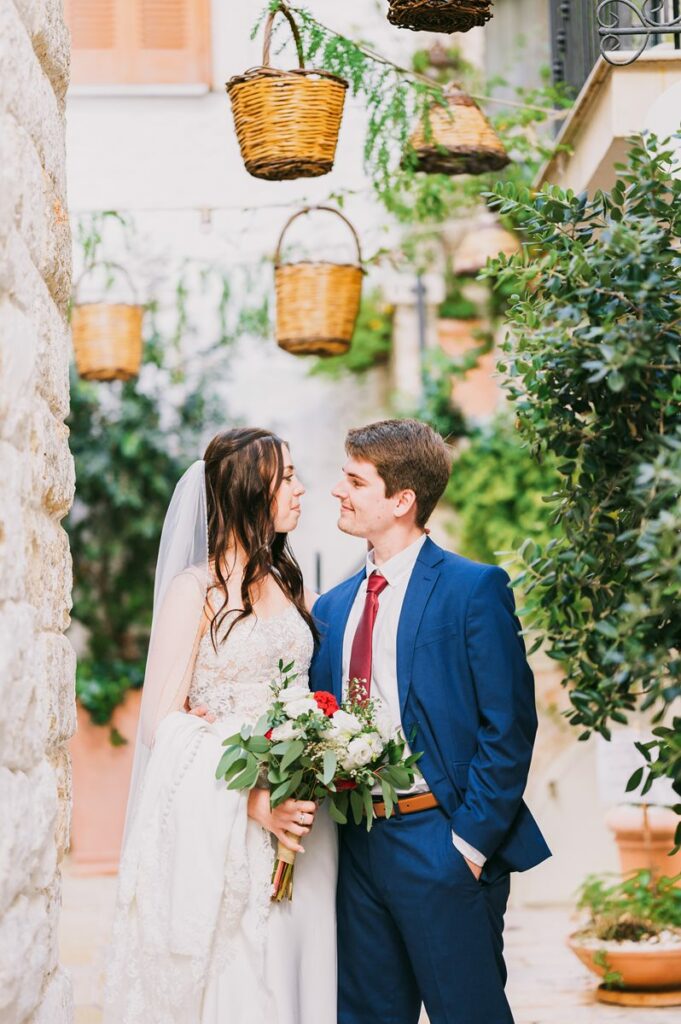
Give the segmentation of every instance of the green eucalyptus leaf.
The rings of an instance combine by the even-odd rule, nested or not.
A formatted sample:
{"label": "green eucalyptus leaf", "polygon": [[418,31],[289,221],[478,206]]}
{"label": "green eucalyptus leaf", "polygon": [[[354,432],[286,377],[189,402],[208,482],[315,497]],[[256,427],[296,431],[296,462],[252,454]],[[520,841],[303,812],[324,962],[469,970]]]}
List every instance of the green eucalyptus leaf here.
{"label": "green eucalyptus leaf", "polygon": [[284,755],[281,762],[281,767],[282,771],[286,770],[303,752],[305,749],[305,744],[303,740],[294,740],[289,743],[288,749]]}
{"label": "green eucalyptus leaf", "polygon": [[323,756],[323,773],[322,780],[325,785],[328,785],[333,779],[336,773],[337,767],[337,758],[335,752],[332,750],[325,750]]}

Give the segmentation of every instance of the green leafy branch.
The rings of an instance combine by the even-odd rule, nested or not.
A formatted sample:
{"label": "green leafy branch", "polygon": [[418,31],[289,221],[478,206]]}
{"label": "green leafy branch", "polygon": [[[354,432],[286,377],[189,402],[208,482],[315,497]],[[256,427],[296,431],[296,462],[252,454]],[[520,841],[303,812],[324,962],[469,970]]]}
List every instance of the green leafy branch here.
{"label": "green leafy branch", "polygon": [[[533,451],[551,453],[559,478],[553,505],[562,536],[523,548],[523,571],[517,583],[529,597],[525,612],[547,642],[548,653],[563,665],[572,707],[567,716],[585,740],[594,730],[609,740],[611,722],[624,724],[635,709],[651,710],[654,724],[664,730],[674,702],[681,694],[678,617],[681,576],[681,296],[680,290],[681,180],[675,175],[673,150],[653,137],[635,140],[613,190],[592,197],[548,185],[537,196],[512,184],[497,187],[487,198],[493,208],[513,221],[525,241],[522,254],[493,261],[482,275],[496,282],[517,281],[509,312],[510,335],[502,365],[522,436]],[[674,727],[658,734],[648,772],[667,777],[681,795],[681,767]]]}

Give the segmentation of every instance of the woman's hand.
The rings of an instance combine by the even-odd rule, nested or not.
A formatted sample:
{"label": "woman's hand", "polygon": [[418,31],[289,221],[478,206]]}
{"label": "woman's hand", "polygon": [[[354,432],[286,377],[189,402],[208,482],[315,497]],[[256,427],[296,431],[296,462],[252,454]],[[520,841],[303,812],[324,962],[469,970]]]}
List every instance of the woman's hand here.
{"label": "woman's hand", "polygon": [[317,806],[314,802],[288,799],[274,809],[270,808],[270,790],[255,788],[250,791],[248,798],[248,816],[275,835],[282,845],[294,852],[304,852],[304,848],[295,839],[308,834],[313,824]]}
{"label": "woman's hand", "polygon": [[209,710],[205,705],[199,705],[193,708],[189,707],[188,698],[184,706],[185,711],[189,714],[197,717],[204,718],[209,723],[215,722],[216,716],[212,713]]}

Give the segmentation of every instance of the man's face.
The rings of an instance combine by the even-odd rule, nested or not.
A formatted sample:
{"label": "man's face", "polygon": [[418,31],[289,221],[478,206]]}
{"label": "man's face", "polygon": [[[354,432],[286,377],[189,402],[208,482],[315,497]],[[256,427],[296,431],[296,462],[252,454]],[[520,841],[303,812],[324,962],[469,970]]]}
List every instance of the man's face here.
{"label": "man's face", "polygon": [[385,484],[372,463],[354,458],[349,456],[344,464],[342,477],[332,491],[333,496],[340,500],[339,529],[351,535],[371,539],[378,536],[395,523],[395,509],[398,502],[397,495],[387,499],[385,492]]}

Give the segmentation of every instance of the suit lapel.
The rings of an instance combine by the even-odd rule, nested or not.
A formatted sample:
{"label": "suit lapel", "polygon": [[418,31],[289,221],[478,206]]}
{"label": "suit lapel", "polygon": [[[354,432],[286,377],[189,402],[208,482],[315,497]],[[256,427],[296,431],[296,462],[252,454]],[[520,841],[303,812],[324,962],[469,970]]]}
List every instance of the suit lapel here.
{"label": "suit lapel", "polygon": [[342,699],[343,681],[342,677],[343,643],[345,629],[351,608],[360,586],[366,575],[364,567],[358,574],[348,580],[346,586],[338,598],[338,603],[332,614],[332,621],[329,626],[328,641],[330,646],[333,692],[340,704]]}
{"label": "suit lapel", "polygon": [[437,565],[442,559],[442,550],[427,538],[416,562],[406,591],[397,631],[397,676],[400,704],[400,714],[403,721],[411,682],[411,674],[416,636],[427,603],[439,575]]}

